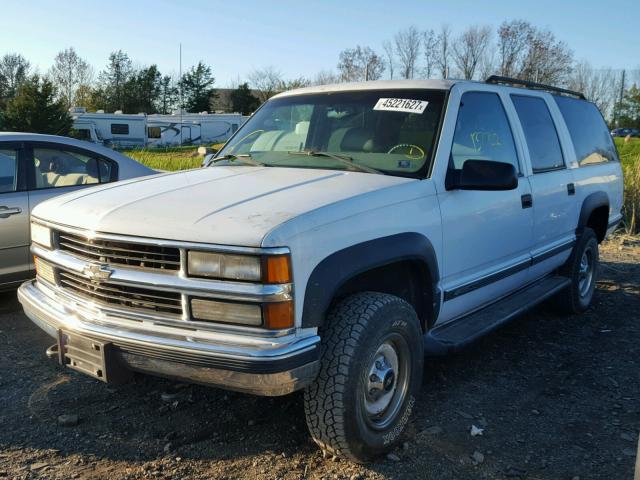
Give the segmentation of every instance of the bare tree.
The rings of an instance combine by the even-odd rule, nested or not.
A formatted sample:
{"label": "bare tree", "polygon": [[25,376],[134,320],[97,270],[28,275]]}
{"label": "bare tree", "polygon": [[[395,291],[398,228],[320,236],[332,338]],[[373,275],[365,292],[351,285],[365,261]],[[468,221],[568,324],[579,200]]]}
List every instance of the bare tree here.
{"label": "bare tree", "polygon": [[369,47],[362,47],[358,45],[355,48],[343,50],[340,54],[338,66],[342,81],[360,81],[375,80],[380,79],[385,68],[381,58]]}
{"label": "bare tree", "polygon": [[58,91],[60,97],[68,108],[73,106],[76,98],[76,94],[81,85],[89,85],[92,80],[92,70],[89,64],[78,55],[74,49],[71,47],[58,53],[54,60],[54,64],[50,71],[51,78]]}
{"label": "bare tree", "polygon": [[334,71],[328,70],[320,70],[315,76],[311,82],[312,85],[324,85],[338,83],[340,82],[340,78]]}
{"label": "bare tree", "polygon": [[395,55],[394,48],[393,44],[388,40],[383,42],[383,48],[386,57],[387,69],[389,73],[389,78],[392,80],[394,76]]}
{"label": "bare tree", "polygon": [[27,78],[29,72],[30,64],[22,55],[15,53],[10,53],[3,56],[0,60],[0,100],[13,98],[15,96],[17,89]]}
{"label": "bare tree", "polygon": [[431,78],[435,72],[437,66],[439,45],[438,36],[432,28],[422,33],[422,40],[424,64],[423,75],[427,78]]}
{"label": "bare tree", "polygon": [[458,36],[453,44],[452,53],[453,60],[462,75],[464,79],[473,79],[489,48],[491,40],[491,31],[490,27],[484,26],[471,26],[467,28]]}
{"label": "bare tree", "polygon": [[509,77],[517,77],[521,70],[528,48],[528,40],[531,33],[532,27],[528,22],[521,20],[514,20],[510,22],[503,22],[498,29],[498,53],[500,65],[499,71],[501,75]]}
{"label": "bare tree", "polygon": [[573,53],[564,42],[556,40],[555,36],[549,30],[540,30],[523,20],[515,20],[510,22],[505,22],[498,28],[498,50],[501,64],[500,71],[502,75],[549,84],[562,84],[567,81],[572,69],[573,59]]}
{"label": "bare tree", "polygon": [[581,92],[591,101],[596,104],[605,117],[609,117],[611,115],[618,91],[618,84],[615,72],[611,68],[598,69],[594,69],[585,59],[575,64],[570,78],[568,82],[568,88]]}
{"label": "bare tree", "polygon": [[416,63],[419,55],[421,39],[420,34],[415,26],[411,26],[406,29],[399,32],[394,36],[394,44],[402,76],[406,79],[410,79],[414,77]]}
{"label": "bare tree", "polygon": [[280,71],[271,66],[269,66],[255,70],[248,75],[249,82],[261,102],[265,102],[271,97],[280,91],[283,83],[282,75]]}
{"label": "bare tree", "polygon": [[438,54],[436,63],[440,71],[441,77],[445,79],[450,77],[451,42],[451,28],[447,25],[442,25],[440,32],[438,35]]}

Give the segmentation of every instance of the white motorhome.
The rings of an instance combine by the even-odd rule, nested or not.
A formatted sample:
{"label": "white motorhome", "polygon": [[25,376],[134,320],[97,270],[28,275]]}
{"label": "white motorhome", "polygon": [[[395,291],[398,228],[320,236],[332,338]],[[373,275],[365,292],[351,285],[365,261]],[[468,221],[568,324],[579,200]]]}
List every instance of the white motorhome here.
{"label": "white motorhome", "polygon": [[94,113],[88,113],[82,108],[74,108],[71,112],[73,120],[73,127],[78,138],[111,147],[120,148],[142,147],[147,144],[146,123],[146,114],[124,114],[119,111],[112,113],[105,113],[100,110]]}
{"label": "white motorhome", "polygon": [[174,146],[186,144],[196,145],[223,141],[229,138],[242,124],[247,118],[238,113],[228,114],[211,114],[204,112],[199,114],[189,113],[177,113],[166,115],[159,114],[147,115],[142,113],[138,114],[106,113],[100,110],[94,113],[87,113],[85,108],[76,107],[71,110],[75,135],[78,138],[116,148],[126,148],[150,146]]}

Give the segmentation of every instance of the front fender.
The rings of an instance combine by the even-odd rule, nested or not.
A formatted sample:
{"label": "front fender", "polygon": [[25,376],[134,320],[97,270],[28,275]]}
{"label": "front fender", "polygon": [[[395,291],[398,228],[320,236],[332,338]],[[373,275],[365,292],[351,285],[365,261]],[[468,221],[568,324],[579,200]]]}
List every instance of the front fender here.
{"label": "front fender", "polygon": [[328,310],[336,294],[345,283],[350,279],[369,270],[402,261],[411,260],[422,263],[429,278],[427,280],[432,289],[431,296],[433,300],[434,318],[436,318],[440,303],[440,297],[437,290],[439,279],[439,272],[436,254],[433,245],[424,235],[414,232],[397,234],[360,243],[335,252],[321,261],[313,270],[306,285],[302,318],[302,328],[322,326]]}

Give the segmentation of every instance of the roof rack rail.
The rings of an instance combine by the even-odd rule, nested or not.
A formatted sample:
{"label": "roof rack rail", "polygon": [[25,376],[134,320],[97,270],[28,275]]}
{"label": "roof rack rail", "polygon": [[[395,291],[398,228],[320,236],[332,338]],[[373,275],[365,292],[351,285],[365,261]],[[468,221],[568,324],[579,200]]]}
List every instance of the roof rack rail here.
{"label": "roof rack rail", "polygon": [[496,75],[492,75],[485,80],[485,83],[502,84],[526,87],[532,89],[545,90],[550,92],[572,96],[574,96],[580,99],[586,99],[583,93],[562,88],[534,82]]}

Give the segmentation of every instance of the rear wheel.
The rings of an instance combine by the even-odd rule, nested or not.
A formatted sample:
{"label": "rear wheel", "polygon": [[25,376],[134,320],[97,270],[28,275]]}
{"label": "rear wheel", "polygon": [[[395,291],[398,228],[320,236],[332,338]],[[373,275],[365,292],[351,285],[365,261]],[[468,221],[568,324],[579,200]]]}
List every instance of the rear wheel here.
{"label": "rear wheel", "polygon": [[314,440],[326,453],[359,462],[367,461],[391,449],[398,441],[411,414],[421,383],[424,357],[421,328],[416,313],[408,303],[397,297],[380,293],[367,292],[353,295],[340,302],[326,318],[327,326],[322,332],[322,347],[321,370],[315,382],[306,389],[304,395],[307,423]]}
{"label": "rear wheel", "polygon": [[562,313],[580,313],[586,310],[590,305],[594,295],[599,263],[599,252],[597,238],[595,232],[589,228],[585,228],[580,236],[574,249],[566,264],[562,268],[560,273],[570,278],[571,284],[554,298],[555,304]]}

